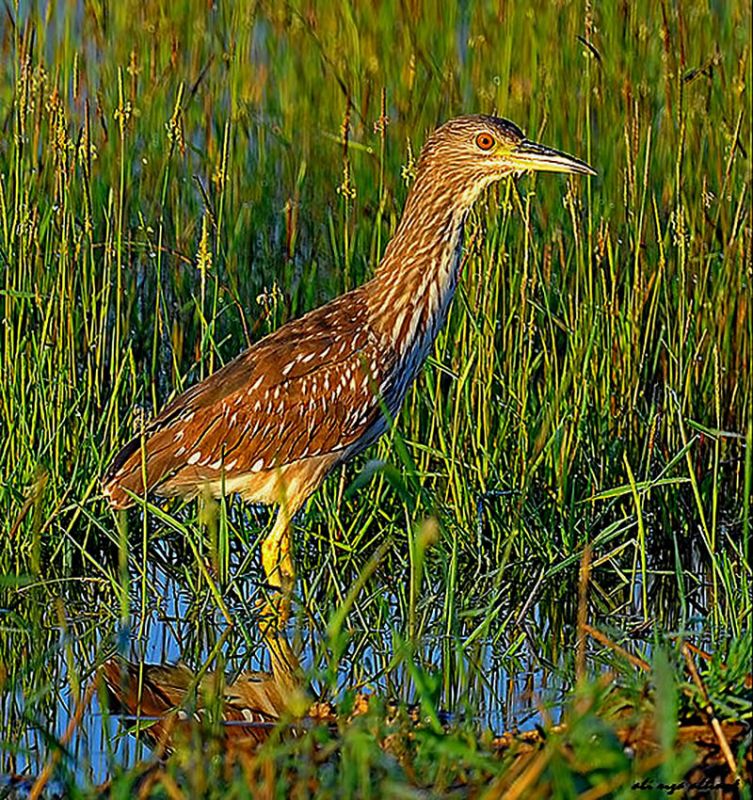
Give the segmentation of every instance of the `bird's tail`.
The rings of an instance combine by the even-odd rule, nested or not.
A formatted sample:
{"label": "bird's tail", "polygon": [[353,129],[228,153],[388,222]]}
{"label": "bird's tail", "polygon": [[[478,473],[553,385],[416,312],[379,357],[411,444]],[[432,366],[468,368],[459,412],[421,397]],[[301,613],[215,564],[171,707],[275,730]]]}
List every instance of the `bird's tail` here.
{"label": "bird's tail", "polygon": [[169,446],[171,438],[168,432],[160,430],[144,437],[136,436],[119,451],[102,477],[102,489],[104,495],[114,509],[124,509],[134,504],[133,495],[144,496],[162,482],[173,466]]}
{"label": "bird's tail", "polygon": [[134,460],[134,455],[139,456],[140,450],[140,439],[136,437],[126,444],[117,454],[102,477],[102,485],[103,493],[113,508],[118,509],[125,508],[133,504],[133,500],[125,489],[129,489],[134,493],[144,492],[142,476],[142,470],[135,470],[129,462]]}

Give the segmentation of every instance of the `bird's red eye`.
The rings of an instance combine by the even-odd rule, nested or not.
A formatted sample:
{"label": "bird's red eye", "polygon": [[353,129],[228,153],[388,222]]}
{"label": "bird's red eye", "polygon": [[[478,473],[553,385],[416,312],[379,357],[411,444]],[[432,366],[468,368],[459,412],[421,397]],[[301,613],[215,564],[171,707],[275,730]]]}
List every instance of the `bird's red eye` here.
{"label": "bird's red eye", "polygon": [[477,145],[481,150],[486,151],[490,150],[494,144],[494,139],[491,134],[487,133],[481,133],[477,135],[476,140]]}

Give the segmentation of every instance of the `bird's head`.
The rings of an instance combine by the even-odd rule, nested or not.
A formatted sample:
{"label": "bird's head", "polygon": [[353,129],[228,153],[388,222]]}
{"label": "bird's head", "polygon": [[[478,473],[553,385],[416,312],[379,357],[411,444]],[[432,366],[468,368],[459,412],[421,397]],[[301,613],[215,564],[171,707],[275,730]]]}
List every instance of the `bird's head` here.
{"label": "bird's head", "polygon": [[484,115],[470,115],[452,119],[441,126],[426,141],[419,160],[418,172],[430,173],[434,179],[440,180],[471,203],[485,186],[504,177],[531,171],[539,171],[596,175],[595,171],[586,163],[565,153],[528,140],[516,125],[505,119]]}

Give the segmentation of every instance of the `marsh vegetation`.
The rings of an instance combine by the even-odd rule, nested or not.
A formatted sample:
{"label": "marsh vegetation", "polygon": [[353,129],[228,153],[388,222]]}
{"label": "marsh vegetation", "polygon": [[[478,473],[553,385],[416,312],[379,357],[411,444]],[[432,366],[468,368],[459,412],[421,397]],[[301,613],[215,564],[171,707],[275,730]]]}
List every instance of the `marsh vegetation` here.
{"label": "marsh vegetation", "polygon": [[[552,732],[521,796],[629,797],[635,781],[649,781],[641,797],[666,796],[657,784],[682,781],[694,761],[677,730],[682,720],[706,720],[702,694],[687,672],[683,641],[713,655],[700,675],[718,719],[743,723],[737,769],[750,747],[750,503],[753,485],[751,142],[751,12],[748,3],[467,3],[147,3],[19,3],[4,7],[0,24],[0,370],[0,641],[1,773],[53,776],[72,796],[89,796],[108,778],[113,796],[128,796],[135,785],[153,796],[256,796],[249,783],[272,795],[417,796],[421,790],[504,796],[511,757],[492,746],[492,733],[567,722],[569,734]],[[222,761],[215,729],[187,742],[145,783],[142,763],[151,750],[108,712],[104,693],[85,694],[101,663],[116,652],[134,661],[185,662],[195,671],[270,668],[257,612],[266,595],[258,551],[270,514],[237,501],[169,503],[114,516],[101,498],[99,477],[114,453],[167,400],[282,323],[369,278],[395,228],[421,143],[438,122],[468,111],[498,112],[539,139],[583,157],[599,171],[597,178],[524,177],[489,190],[467,224],[464,275],[446,327],[391,433],[324,485],[296,521],[297,596],[286,636],[300,656],[307,683],[340,706],[339,722],[289,738],[285,721],[253,760]],[[655,723],[657,748],[649,759],[633,758],[613,731],[614,706]],[[370,713],[346,723],[357,691],[375,695]]]}

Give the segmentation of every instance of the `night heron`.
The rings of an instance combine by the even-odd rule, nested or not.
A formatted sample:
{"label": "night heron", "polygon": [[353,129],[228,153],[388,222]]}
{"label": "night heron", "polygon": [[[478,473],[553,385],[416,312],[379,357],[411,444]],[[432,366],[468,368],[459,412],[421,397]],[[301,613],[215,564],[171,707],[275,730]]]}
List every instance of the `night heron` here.
{"label": "night heron", "polygon": [[386,431],[389,417],[394,418],[446,319],[459,276],[464,220],[484,187],[507,176],[530,171],[595,174],[585,162],[528,140],[514,123],[492,116],[474,115],[452,119],[437,129],[424,144],[400,224],[371,280],[266,336],[218,371],[176,398],[117,454],[103,479],[104,493],[116,509],[126,507],[151,490],[162,496],[237,493],[247,500],[281,506],[276,521],[262,544],[263,567],[274,586],[290,585],[294,576],[290,531],[292,517],[335,467],[356,456]]}

